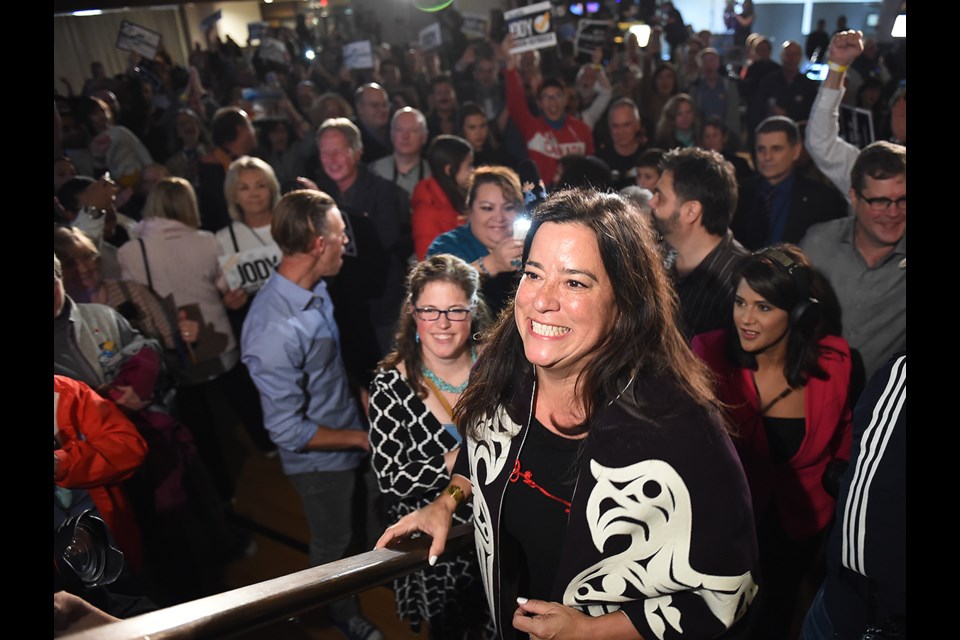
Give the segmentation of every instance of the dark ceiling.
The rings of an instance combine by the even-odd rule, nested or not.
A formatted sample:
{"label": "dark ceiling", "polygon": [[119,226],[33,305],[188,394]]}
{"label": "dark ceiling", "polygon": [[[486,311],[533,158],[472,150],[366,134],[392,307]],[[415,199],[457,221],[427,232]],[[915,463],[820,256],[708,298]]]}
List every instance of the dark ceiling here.
{"label": "dark ceiling", "polygon": [[[141,7],[179,5],[191,4],[185,0],[53,0],[54,9],[54,13],[61,13],[92,9],[111,9]],[[230,1],[232,0],[218,0],[219,2]]]}

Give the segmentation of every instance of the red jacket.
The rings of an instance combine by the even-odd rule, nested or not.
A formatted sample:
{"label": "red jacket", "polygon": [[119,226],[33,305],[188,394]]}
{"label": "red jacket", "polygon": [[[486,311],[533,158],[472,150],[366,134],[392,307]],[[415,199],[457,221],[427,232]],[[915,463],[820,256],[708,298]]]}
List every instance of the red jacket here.
{"label": "red jacket", "polygon": [[805,389],[805,435],[797,454],[786,463],[776,464],[770,458],[765,429],[758,417],[760,407],[750,371],[728,361],[725,352],[725,332],[720,330],[694,336],[692,343],[693,351],[708,365],[717,378],[717,392],[737,430],[733,440],[740,455],[751,490],[755,514],[758,520],[774,500],[784,529],[794,539],[803,540],[823,530],[829,523],[834,513],[835,501],[823,488],[822,477],[829,463],[836,459],[849,460],[852,416],[849,400],[851,361],[849,346],[845,339],[835,336],[827,336],[820,340],[821,353],[819,364],[830,377],[825,380],[810,378]]}
{"label": "red jacket", "polygon": [[54,375],[55,436],[61,447],[53,452],[58,459],[54,480],[56,485],[69,489],[81,488],[86,489],[132,569],[138,570],[142,563],[139,528],[121,483],[133,475],[146,455],[147,445],[135,427],[116,405],[100,396],[86,384],[63,376]]}
{"label": "red jacket", "polygon": [[424,179],[417,183],[411,198],[412,216],[412,231],[415,252],[418,260],[424,260],[430,245],[436,237],[460,226],[465,222],[464,216],[454,208],[448,197],[435,178],[431,176]]}
{"label": "red jacket", "polygon": [[526,141],[528,154],[531,160],[535,162],[545,185],[553,183],[558,161],[563,156],[576,154],[587,155],[594,155],[593,133],[585,123],[577,118],[566,115],[560,129],[552,128],[543,117],[534,116],[529,110],[519,72],[514,69],[505,71],[506,93],[509,114]]}

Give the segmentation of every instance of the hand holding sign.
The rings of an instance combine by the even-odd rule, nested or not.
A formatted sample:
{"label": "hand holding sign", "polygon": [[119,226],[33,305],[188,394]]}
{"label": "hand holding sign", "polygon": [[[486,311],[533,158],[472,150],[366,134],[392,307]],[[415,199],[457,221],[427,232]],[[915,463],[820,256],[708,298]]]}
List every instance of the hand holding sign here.
{"label": "hand holding sign", "polygon": [[246,291],[242,288],[237,288],[235,289],[229,289],[223,296],[223,304],[229,309],[236,310],[244,306],[248,302],[249,297]]}

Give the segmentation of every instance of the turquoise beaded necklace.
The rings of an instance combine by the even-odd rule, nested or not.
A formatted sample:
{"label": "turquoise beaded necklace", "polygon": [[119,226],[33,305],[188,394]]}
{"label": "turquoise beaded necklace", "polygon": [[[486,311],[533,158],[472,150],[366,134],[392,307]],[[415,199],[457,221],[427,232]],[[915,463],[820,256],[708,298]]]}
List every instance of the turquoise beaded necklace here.
{"label": "turquoise beaded necklace", "polygon": [[[421,373],[435,385],[439,390],[450,393],[461,394],[465,389],[469,381],[469,376],[461,385],[455,386],[441,379],[421,362],[420,367]],[[477,358],[475,347],[471,345],[471,363],[475,362]]]}

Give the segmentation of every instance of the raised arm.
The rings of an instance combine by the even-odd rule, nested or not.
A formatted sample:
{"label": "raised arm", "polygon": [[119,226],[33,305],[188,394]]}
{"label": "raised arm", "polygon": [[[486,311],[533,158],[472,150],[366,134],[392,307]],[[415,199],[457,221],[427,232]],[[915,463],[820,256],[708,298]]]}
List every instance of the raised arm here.
{"label": "raised arm", "polygon": [[511,118],[524,136],[531,137],[536,127],[536,117],[531,113],[527,104],[521,77],[517,68],[519,55],[510,53],[514,42],[512,35],[507,34],[501,45],[502,52],[506,61],[504,72],[504,78],[506,89],[506,95],[507,109]]}
{"label": "raised arm", "polygon": [[834,35],[829,46],[829,72],[821,86],[811,111],[806,130],[806,148],[817,166],[838,188],[844,195],[850,191],[850,173],[859,151],[857,147],[843,140],[839,134],[839,107],[844,91],[844,81],[848,67],[863,51],[862,33],[858,31],[844,31]]}

